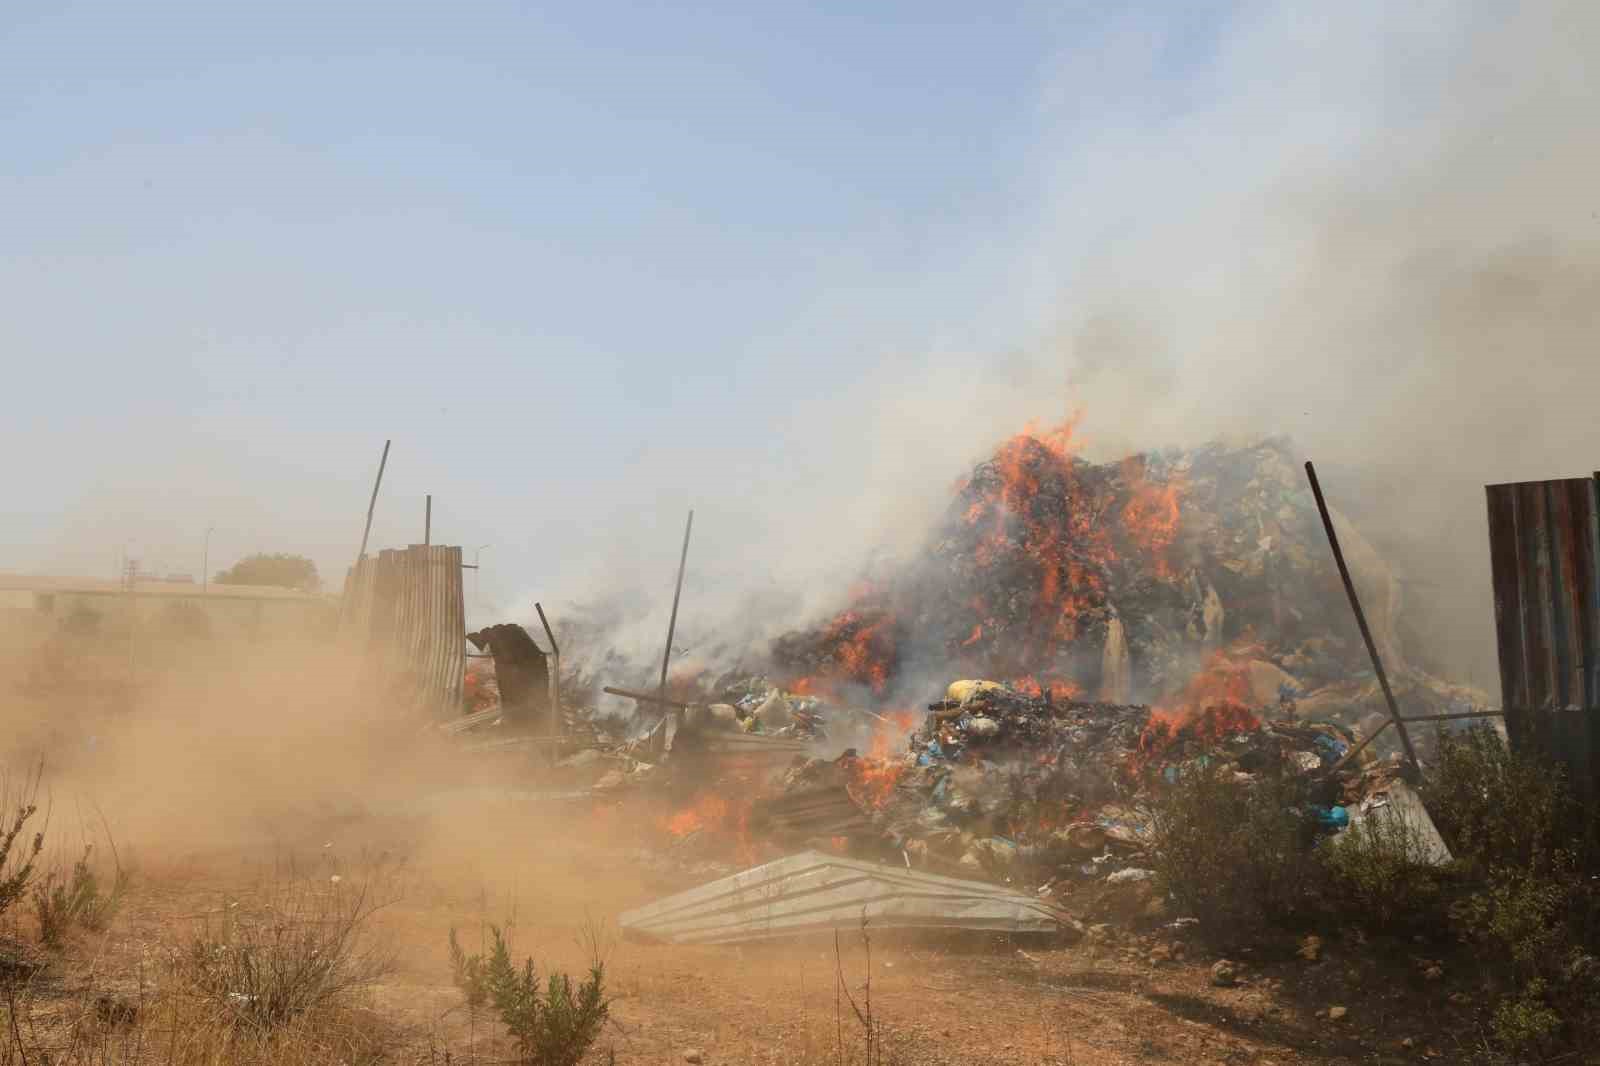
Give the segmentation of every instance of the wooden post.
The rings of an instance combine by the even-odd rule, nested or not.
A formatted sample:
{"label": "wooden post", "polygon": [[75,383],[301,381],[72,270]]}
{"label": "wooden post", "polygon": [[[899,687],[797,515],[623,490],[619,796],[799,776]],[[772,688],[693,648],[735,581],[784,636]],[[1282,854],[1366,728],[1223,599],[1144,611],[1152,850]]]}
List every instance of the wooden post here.
{"label": "wooden post", "polygon": [[426,546],[431,545],[431,493],[425,497],[425,532],[423,544]]}
{"label": "wooden post", "polygon": [[1340,575],[1390,713],[1390,718],[1396,729],[1406,756],[1413,766],[1418,766],[1418,760],[1391,689],[1382,661],[1366,620],[1350,573],[1338,541],[1333,522],[1312,463],[1307,460],[1305,467],[1310,483]]}

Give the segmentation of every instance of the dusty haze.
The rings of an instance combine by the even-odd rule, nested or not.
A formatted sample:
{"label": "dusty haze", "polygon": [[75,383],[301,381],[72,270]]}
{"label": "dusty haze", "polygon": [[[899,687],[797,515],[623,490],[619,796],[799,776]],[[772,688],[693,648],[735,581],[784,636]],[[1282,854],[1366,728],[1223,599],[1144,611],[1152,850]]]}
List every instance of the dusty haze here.
{"label": "dusty haze", "polygon": [[[536,425],[475,427],[464,395],[460,428],[408,432],[405,424],[357,437],[313,419],[376,425],[364,399],[321,397],[304,411],[278,410],[255,444],[202,446],[154,425],[101,442],[98,486],[56,486],[60,506],[49,533],[16,548],[22,568],[110,571],[123,544],[155,565],[198,570],[199,531],[214,521],[213,570],[254,549],[307,551],[335,585],[353,550],[381,436],[398,439],[373,540],[383,546],[418,540],[422,492],[435,492],[437,537],[468,546],[491,541],[481,597],[468,585],[477,620],[530,616],[533,598],[562,606],[622,595],[634,617],[618,641],[645,661],[658,653],[684,509],[699,514],[681,625],[686,647],[788,628],[837,602],[874,552],[913,545],[969,465],[1031,419],[1049,424],[1079,410],[1091,454],[1103,456],[1230,435],[1288,434],[1323,467],[1329,493],[1410,577],[1428,654],[1460,677],[1495,687],[1481,485],[1500,480],[1584,475],[1600,464],[1590,405],[1600,383],[1600,361],[1591,356],[1600,276],[1600,219],[1592,116],[1600,99],[1589,60],[1600,37],[1600,13],[1582,2],[1468,11],[1454,5],[1349,5],[1312,15],[1249,8],[1229,19],[1202,74],[1166,90],[1140,81],[1159,55],[1187,46],[1170,24],[1131,14],[1068,41],[1038,86],[1034,175],[1036,226],[965,306],[904,307],[921,282],[893,278],[819,313],[859,330],[857,370],[784,392],[741,392],[734,359],[705,407],[677,412],[684,434],[637,434],[603,396],[558,398],[595,411],[588,440],[543,440]],[[527,456],[516,479],[485,471],[484,444]],[[806,366],[806,340],[775,340],[782,358]],[[603,456],[574,483],[578,452]]]}

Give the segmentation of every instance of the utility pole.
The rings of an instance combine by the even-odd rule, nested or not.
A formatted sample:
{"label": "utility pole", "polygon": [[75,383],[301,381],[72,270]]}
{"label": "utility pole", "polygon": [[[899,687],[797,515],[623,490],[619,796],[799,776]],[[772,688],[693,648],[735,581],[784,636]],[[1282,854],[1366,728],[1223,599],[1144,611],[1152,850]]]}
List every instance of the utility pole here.
{"label": "utility pole", "polygon": [[481,596],[481,551],[492,546],[491,544],[484,544],[476,547],[474,553],[474,606],[481,609],[482,605]]}
{"label": "utility pole", "polygon": [[215,525],[206,528],[204,545],[202,575],[202,594],[206,596],[208,592],[209,574],[209,542]]}

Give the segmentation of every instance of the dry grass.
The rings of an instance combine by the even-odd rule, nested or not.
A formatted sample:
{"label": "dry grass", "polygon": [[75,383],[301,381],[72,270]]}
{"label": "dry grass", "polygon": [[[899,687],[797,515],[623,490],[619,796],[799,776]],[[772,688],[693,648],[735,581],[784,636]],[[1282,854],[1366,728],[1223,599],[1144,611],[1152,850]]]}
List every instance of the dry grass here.
{"label": "dry grass", "polygon": [[25,1066],[48,1063],[58,1066],[221,1066],[225,1064],[291,1066],[334,1063],[371,1064],[384,1061],[399,1042],[395,1028],[374,1011],[353,1000],[314,1008],[269,1031],[239,1025],[235,1013],[226,1006],[149,984],[130,997],[88,988],[63,1001],[36,987],[12,988],[5,994],[6,1030],[0,1037],[0,1066]]}
{"label": "dry grass", "polygon": [[195,919],[196,927],[164,926],[163,940],[150,965],[140,964],[136,978],[107,979],[99,952],[83,966],[56,954],[53,965],[12,968],[10,981],[0,980],[0,1066],[59,1066],[277,1064],[284,1066],[341,1063],[351,1066],[388,1061],[401,1042],[399,1027],[373,1008],[367,992],[389,971],[391,954],[368,927],[372,916],[392,898],[396,881],[378,873],[353,883],[335,875],[283,876],[260,884],[247,900],[234,899]]}

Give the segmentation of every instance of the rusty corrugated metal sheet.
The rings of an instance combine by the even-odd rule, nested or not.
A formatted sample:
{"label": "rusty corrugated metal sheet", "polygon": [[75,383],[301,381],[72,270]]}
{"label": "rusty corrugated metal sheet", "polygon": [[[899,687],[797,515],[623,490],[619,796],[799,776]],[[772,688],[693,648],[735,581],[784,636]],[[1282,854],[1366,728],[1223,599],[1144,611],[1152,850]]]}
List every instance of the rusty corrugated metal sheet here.
{"label": "rusty corrugated metal sheet", "polygon": [[348,577],[341,633],[352,645],[369,651],[390,683],[385,687],[412,694],[425,712],[445,717],[460,712],[465,662],[465,641],[461,548],[454,546],[412,545],[405,549],[387,549],[360,561]]}
{"label": "rusty corrugated metal sheet", "polygon": [[1576,790],[1588,800],[1600,796],[1600,600],[1600,478],[1585,478],[1493,485],[1486,488],[1503,706],[1509,738],[1516,749],[1541,753],[1567,766]]}

